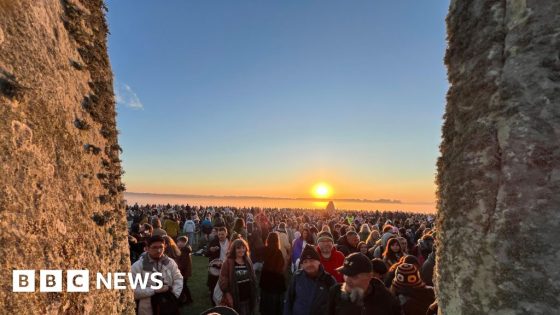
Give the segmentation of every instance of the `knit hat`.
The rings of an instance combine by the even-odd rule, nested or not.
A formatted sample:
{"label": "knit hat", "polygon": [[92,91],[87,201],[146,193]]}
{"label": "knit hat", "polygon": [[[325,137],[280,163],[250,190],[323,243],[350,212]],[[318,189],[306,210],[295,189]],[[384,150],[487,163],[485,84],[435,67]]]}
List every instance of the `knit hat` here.
{"label": "knit hat", "polygon": [[320,257],[318,252],[316,250],[312,245],[307,244],[303,250],[300,257],[300,261],[302,262],[306,259],[314,259],[320,261]]}
{"label": "knit hat", "polygon": [[404,263],[397,267],[395,272],[395,276],[392,283],[395,287],[400,288],[414,288],[421,287],[425,286],[415,265]]}
{"label": "knit hat", "polygon": [[361,273],[372,273],[372,263],[367,256],[361,253],[352,253],[344,259],[344,263],[342,267],[337,268],[336,270],[345,275],[350,276],[354,276]]}
{"label": "knit hat", "polygon": [[320,232],[317,237],[317,243],[326,240],[328,240],[334,243],[333,237],[332,234],[327,231],[322,231],[324,232]]}

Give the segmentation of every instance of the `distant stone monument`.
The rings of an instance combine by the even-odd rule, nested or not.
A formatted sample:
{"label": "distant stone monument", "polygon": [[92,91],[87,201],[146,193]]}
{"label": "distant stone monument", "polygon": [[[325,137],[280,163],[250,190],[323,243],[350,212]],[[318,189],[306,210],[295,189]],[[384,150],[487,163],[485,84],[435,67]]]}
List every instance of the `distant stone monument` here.
{"label": "distant stone monument", "polygon": [[[134,304],[131,290],[95,290],[95,273],[126,272],[130,270],[125,213],[122,202],[121,170],[116,128],[112,73],[107,54],[107,31],[103,0],[73,0],[51,1],[23,0],[0,0],[0,240],[0,299],[3,312],[14,314],[134,314]],[[90,293],[39,293],[39,272],[42,268],[63,270],[64,289],[66,285],[66,269],[88,269],[90,273]],[[12,270],[29,269],[36,270],[36,293],[12,293]]]}
{"label": "distant stone monument", "polygon": [[333,201],[329,201],[326,207],[327,212],[334,212],[336,211],[335,206]]}
{"label": "distant stone monument", "polygon": [[440,314],[558,314],[560,307],[560,244],[558,240],[560,223],[560,0],[527,1],[523,0],[452,0],[447,20],[448,46],[445,61],[451,86],[448,93],[440,158],[438,162],[438,235],[436,283]]}

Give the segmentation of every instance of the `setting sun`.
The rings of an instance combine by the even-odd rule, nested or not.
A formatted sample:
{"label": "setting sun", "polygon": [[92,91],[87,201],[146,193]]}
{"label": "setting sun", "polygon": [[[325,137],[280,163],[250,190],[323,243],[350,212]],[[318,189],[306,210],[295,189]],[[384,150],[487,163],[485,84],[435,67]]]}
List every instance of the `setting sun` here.
{"label": "setting sun", "polygon": [[320,184],[315,185],[312,191],[314,197],[319,198],[327,198],[332,194],[331,189],[327,184],[323,183],[318,183]]}

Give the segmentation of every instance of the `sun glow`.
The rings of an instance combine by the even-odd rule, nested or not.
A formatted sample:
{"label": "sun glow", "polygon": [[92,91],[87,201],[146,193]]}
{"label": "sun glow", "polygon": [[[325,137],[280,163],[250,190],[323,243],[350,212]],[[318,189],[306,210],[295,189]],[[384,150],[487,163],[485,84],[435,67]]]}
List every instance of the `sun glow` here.
{"label": "sun glow", "polygon": [[312,190],[312,193],[315,198],[327,198],[331,196],[332,192],[332,190],[327,184],[323,183],[318,183],[320,184],[315,185]]}

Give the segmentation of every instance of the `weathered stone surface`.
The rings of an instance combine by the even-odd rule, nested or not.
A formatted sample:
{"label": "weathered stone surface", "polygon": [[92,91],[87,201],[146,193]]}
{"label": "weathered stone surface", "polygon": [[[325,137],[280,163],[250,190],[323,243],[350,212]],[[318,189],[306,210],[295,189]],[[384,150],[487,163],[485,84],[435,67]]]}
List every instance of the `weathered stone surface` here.
{"label": "weathered stone surface", "polygon": [[[65,0],[61,1],[11,0],[0,0],[0,241],[0,303],[2,310],[14,314],[130,314],[135,313],[131,290],[95,290],[95,278],[90,282],[91,293],[12,293],[11,275],[13,269],[89,269],[93,277],[98,272],[129,271],[129,261],[126,226],[120,177],[121,173],[115,121],[115,107],[112,83],[112,74],[107,55],[106,39],[107,29],[101,0]],[[87,97],[88,107],[82,105]]]}
{"label": "weathered stone surface", "polygon": [[555,0],[452,0],[447,21],[449,44],[445,60],[451,85],[448,94],[438,170],[439,245],[437,262],[436,283],[441,314],[556,314],[560,308],[560,245],[558,241],[560,225],[560,2]]}

